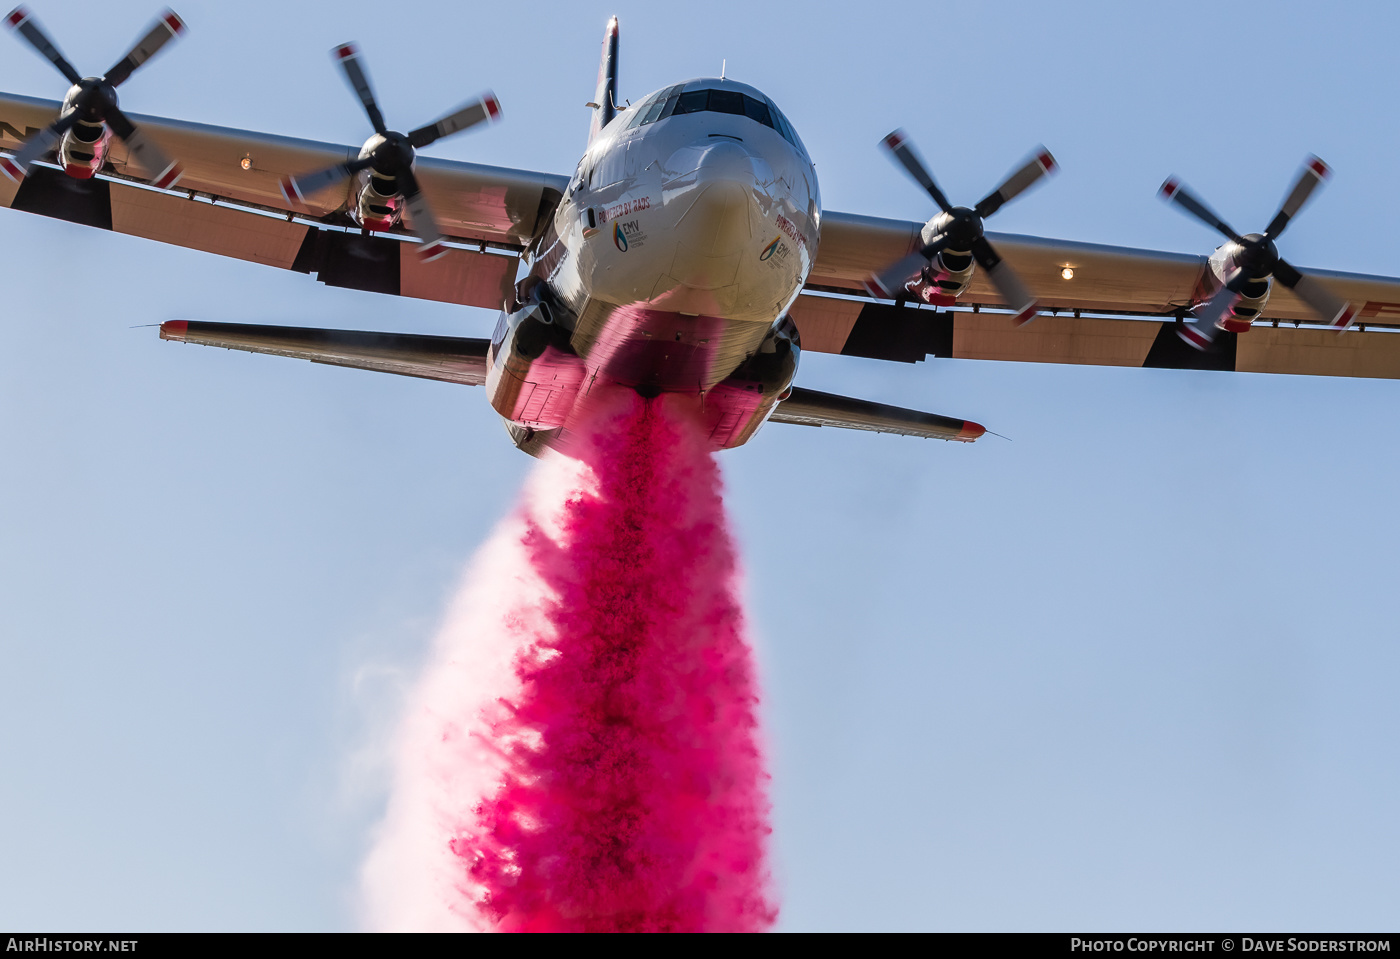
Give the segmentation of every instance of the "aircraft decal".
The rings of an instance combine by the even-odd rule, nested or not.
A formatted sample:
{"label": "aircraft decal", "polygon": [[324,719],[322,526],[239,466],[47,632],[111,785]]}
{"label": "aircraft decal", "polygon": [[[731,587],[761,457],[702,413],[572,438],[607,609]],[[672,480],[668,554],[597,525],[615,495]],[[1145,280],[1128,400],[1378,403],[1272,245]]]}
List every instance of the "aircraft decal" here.
{"label": "aircraft decal", "polygon": [[806,238],[802,233],[792,222],[782,215],[779,215],[776,222],[779,229],[802,248],[805,249],[807,245]]}
{"label": "aircraft decal", "polygon": [[638,220],[614,220],[613,238],[615,246],[622,252],[627,252],[630,248],[643,246],[647,237],[646,233],[642,231]]}
{"label": "aircraft decal", "polygon": [[605,222],[615,219],[620,216],[627,216],[650,208],[650,197],[646,196],[622,201],[599,210],[599,222]]}
{"label": "aircraft decal", "polygon": [[781,240],[781,237],[775,237],[765,248],[759,256],[759,261],[767,261],[772,257]]}

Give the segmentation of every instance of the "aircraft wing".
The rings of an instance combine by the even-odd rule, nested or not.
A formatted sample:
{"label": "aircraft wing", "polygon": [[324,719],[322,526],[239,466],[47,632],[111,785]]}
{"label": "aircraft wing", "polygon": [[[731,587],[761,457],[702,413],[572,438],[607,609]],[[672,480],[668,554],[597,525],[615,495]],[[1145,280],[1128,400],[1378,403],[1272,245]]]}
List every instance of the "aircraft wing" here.
{"label": "aircraft wing", "polygon": [[987,431],[978,424],[954,418],[801,388],[793,388],[788,399],[780,402],[770,418],[770,422],[822,427],[827,426],[965,442],[973,442]]}
{"label": "aircraft wing", "polygon": [[309,360],[313,362],[430,379],[465,385],[483,385],[486,380],[488,339],[385,333],[190,321],[167,321],[160,326],[161,339]]}
{"label": "aircraft wing", "polygon": [[[483,385],[486,379],[488,339],[427,335],[399,334],[181,320],[164,322],[160,328],[161,339],[308,360],[312,362],[430,379],[466,385]],[[984,427],[967,421],[795,387],[770,417],[772,422],[857,429],[966,442],[972,442],[984,434]]]}
{"label": "aircraft wing", "polygon": [[[20,185],[0,177],[0,203],[12,208],[316,275],[326,284],[499,309],[514,282],[518,255],[531,241],[567,186],[567,177],[424,157],[417,159],[414,170],[449,245],[449,254],[431,263],[418,263],[415,242],[386,235],[362,236],[345,214],[352,186],[329,188],[293,205],[282,196],[280,180],[355,157],[359,148],[132,114],[146,136],[182,164],[183,176],[171,192],[150,189],[119,139],[113,141],[108,158],[112,175],[84,181],[68,177],[52,167],[36,166]],[[54,120],[59,102],[0,93],[0,151],[14,152],[23,140]]]}
{"label": "aircraft wing", "polygon": [[[791,310],[805,349],[909,362],[929,356],[1078,364],[1400,378],[1400,336],[1388,330],[1400,330],[1400,279],[1304,268],[1358,308],[1357,327],[1343,334],[1314,326],[1317,319],[1290,289],[1276,283],[1260,320],[1245,334],[1221,333],[1215,350],[1203,353],[1187,347],[1176,334],[1177,317],[1201,296],[1206,280],[1206,257],[1005,234],[988,234],[998,251],[1036,295],[1044,312],[1027,325],[1016,328],[1010,315],[992,311],[1006,309],[981,270],[953,310],[875,301],[864,294],[863,281],[917,247],[920,223],[829,212],[823,215],[821,243],[808,287]],[[1068,281],[1060,273],[1068,267],[1074,274]]]}

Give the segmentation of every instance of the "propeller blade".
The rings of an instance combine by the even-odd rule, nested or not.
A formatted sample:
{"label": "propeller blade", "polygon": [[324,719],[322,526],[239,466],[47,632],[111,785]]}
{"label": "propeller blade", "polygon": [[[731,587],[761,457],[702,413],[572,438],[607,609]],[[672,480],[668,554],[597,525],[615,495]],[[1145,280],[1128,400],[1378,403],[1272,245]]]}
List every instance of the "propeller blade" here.
{"label": "propeller blade", "polygon": [[432,123],[415,130],[408,134],[408,140],[414,148],[424,147],[440,139],[462,131],[485,121],[496,121],[500,115],[500,106],[493,92],[487,91],[481,98],[466,105]]}
{"label": "propeller blade", "polygon": [[61,117],[26,141],[13,157],[0,157],[0,170],[13,180],[19,183],[26,176],[30,165],[55,147],[63,135],[77,120],[76,110]]}
{"label": "propeller blade", "polygon": [[66,60],[33,19],[28,9],[21,5],[12,10],[6,17],[6,25],[16,31],[59,70],[71,84],[78,84],[82,78],[72,65]]}
{"label": "propeller blade", "polygon": [[406,209],[409,216],[409,226],[422,242],[417,254],[422,262],[429,262],[443,256],[448,251],[431,209],[411,169],[407,169],[398,174],[402,186]]}
{"label": "propeller blade", "polygon": [[1231,240],[1243,243],[1242,237],[1238,234],[1203,203],[1193,195],[1175,178],[1169,178],[1160,188],[1160,196],[1166,201],[1177,204],[1202,221],[1213,227]]}
{"label": "propeller blade", "polygon": [[341,66],[350,85],[359,98],[375,131],[383,135],[387,130],[382,114],[378,106],[366,73],[360,61],[360,55],[357,45],[348,42],[333,49],[332,54]]}
{"label": "propeller blade", "polygon": [[895,299],[906,295],[906,285],[909,280],[921,271],[928,261],[917,251],[901,259],[879,274],[866,281],[864,285],[866,292],[873,297],[883,299]]}
{"label": "propeller blade", "polygon": [[141,38],[125,56],[107,72],[105,78],[114,87],[124,83],[135,70],[152,57],[168,42],[184,32],[185,25],[181,18],[171,10],[167,8],[158,18],[146,35]]}
{"label": "propeller blade", "polygon": [[1014,322],[1019,326],[1029,322],[1038,313],[1038,305],[1015,272],[1000,257],[985,236],[979,236],[972,244],[972,253],[977,262],[986,272],[988,277],[1007,306],[1017,311]]}
{"label": "propeller blade", "polygon": [[1278,212],[1265,230],[1265,236],[1275,239],[1282,233],[1290,221],[1306,203],[1314,191],[1331,172],[1325,163],[1315,156],[1311,156],[1306,162],[1291,190]]}
{"label": "propeller blade", "polygon": [[992,215],[1004,205],[1048,174],[1052,173],[1057,167],[1055,159],[1042,145],[1035,152],[1032,158],[1012,174],[995,190],[979,202],[974,209],[978,216],[984,218]]}
{"label": "propeller blade", "polygon": [[1206,351],[1219,333],[1218,321],[1235,305],[1240,295],[1234,287],[1238,285],[1245,279],[1242,271],[1237,269],[1207,303],[1194,310],[1194,318],[1176,331],[1181,339],[1197,350]]}
{"label": "propeller blade", "polygon": [[121,111],[114,106],[108,109],[105,119],[112,132],[127,145],[129,158],[146,171],[152,184],[161,189],[168,189],[179,179],[183,171],[177,162],[168,158],[159,147],[145,136],[137,126]]}
{"label": "propeller blade", "polygon": [[1353,306],[1336,295],[1321,282],[1300,272],[1283,260],[1278,260],[1273,275],[1282,283],[1289,288],[1315,312],[1324,322],[1340,331],[1344,331],[1352,324],[1357,312]]}
{"label": "propeller blade", "polygon": [[305,203],[305,197],[343,181],[354,174],[371,166],[373,162],[372,156],[340,163],[322,170],[295,177],[289,176],[283,178],[280,185],[282,194],[289,203]]}
{"label": "propeller blade", "polygon": [[906,285],[909,280],[919,274],[934,256],[948,245],[947,237],[939,236],[918,251],[909,254],[864,283],[865,291],[874,298],[895,299],[906,295]]}
{"label": "propeller blade", "polygon": [[901,129],[897,129],[885,137],[881,142],[887,151],[900,163],[913,179],[927,191],[942,211],[947,212],[951,209],[951,205],[937,184],[921,158],[908,140],[907,134]]}

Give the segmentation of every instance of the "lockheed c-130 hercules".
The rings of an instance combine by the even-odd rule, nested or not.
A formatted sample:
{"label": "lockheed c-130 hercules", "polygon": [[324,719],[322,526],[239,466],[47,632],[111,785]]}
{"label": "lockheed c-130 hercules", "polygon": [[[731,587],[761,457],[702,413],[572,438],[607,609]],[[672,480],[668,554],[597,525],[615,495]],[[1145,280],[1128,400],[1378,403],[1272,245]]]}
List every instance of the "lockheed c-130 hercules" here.
{"label": "lockheed c-130 hercules", "polygon": [[900,130],[882,144],[939,208],[925,223],[823,211],[813,160],[779,106],[755,88],[723,77],[685,81],[619,106],[617,20],[607,25],[586,151],[571,177],[417,156],[435,140],[499,118],[501,106],[489,92],[407,135],[388,128],[355,45],[332,50],[375,132],[358,148],[123,113],[115,88],[184,28],[169,10],[107,75],[82,78],[23,7],[5,22],[63,74],[71,86],[62,102],[0,93],[0,203],[16,209],[306,273],[329,285],[501,310],[491,339],[183,321],[162,323],[161,338],[484,387],[518,447],[532,453],[563,442],[602,386],[692,396],[713,450],[739,446],[767,420],[970,441],[986,432],[976,423],[793,386],[803,349],[911,363],[933,357],[1400,378],[1400,283],[1398,279],[1295,268],[1280,258],[1275,241],[1328,171],[1311,158],[1264,234],[1241,235],[1172,179],[1162,195],[1228,237],[1210,257],[985,232],[983,221],[1056,167],[1042,147],[973,207],[953,206]]}

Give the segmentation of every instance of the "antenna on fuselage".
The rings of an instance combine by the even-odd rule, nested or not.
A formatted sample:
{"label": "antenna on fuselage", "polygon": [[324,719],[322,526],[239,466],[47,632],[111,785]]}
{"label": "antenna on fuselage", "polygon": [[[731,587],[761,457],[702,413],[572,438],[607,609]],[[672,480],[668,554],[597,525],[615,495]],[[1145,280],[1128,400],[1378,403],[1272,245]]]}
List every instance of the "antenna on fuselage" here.
{"label": "antenna on fuselage", "polygon": [[722,60],[721,79],[725,79],[725,77],[727,66],[727,58]]}

